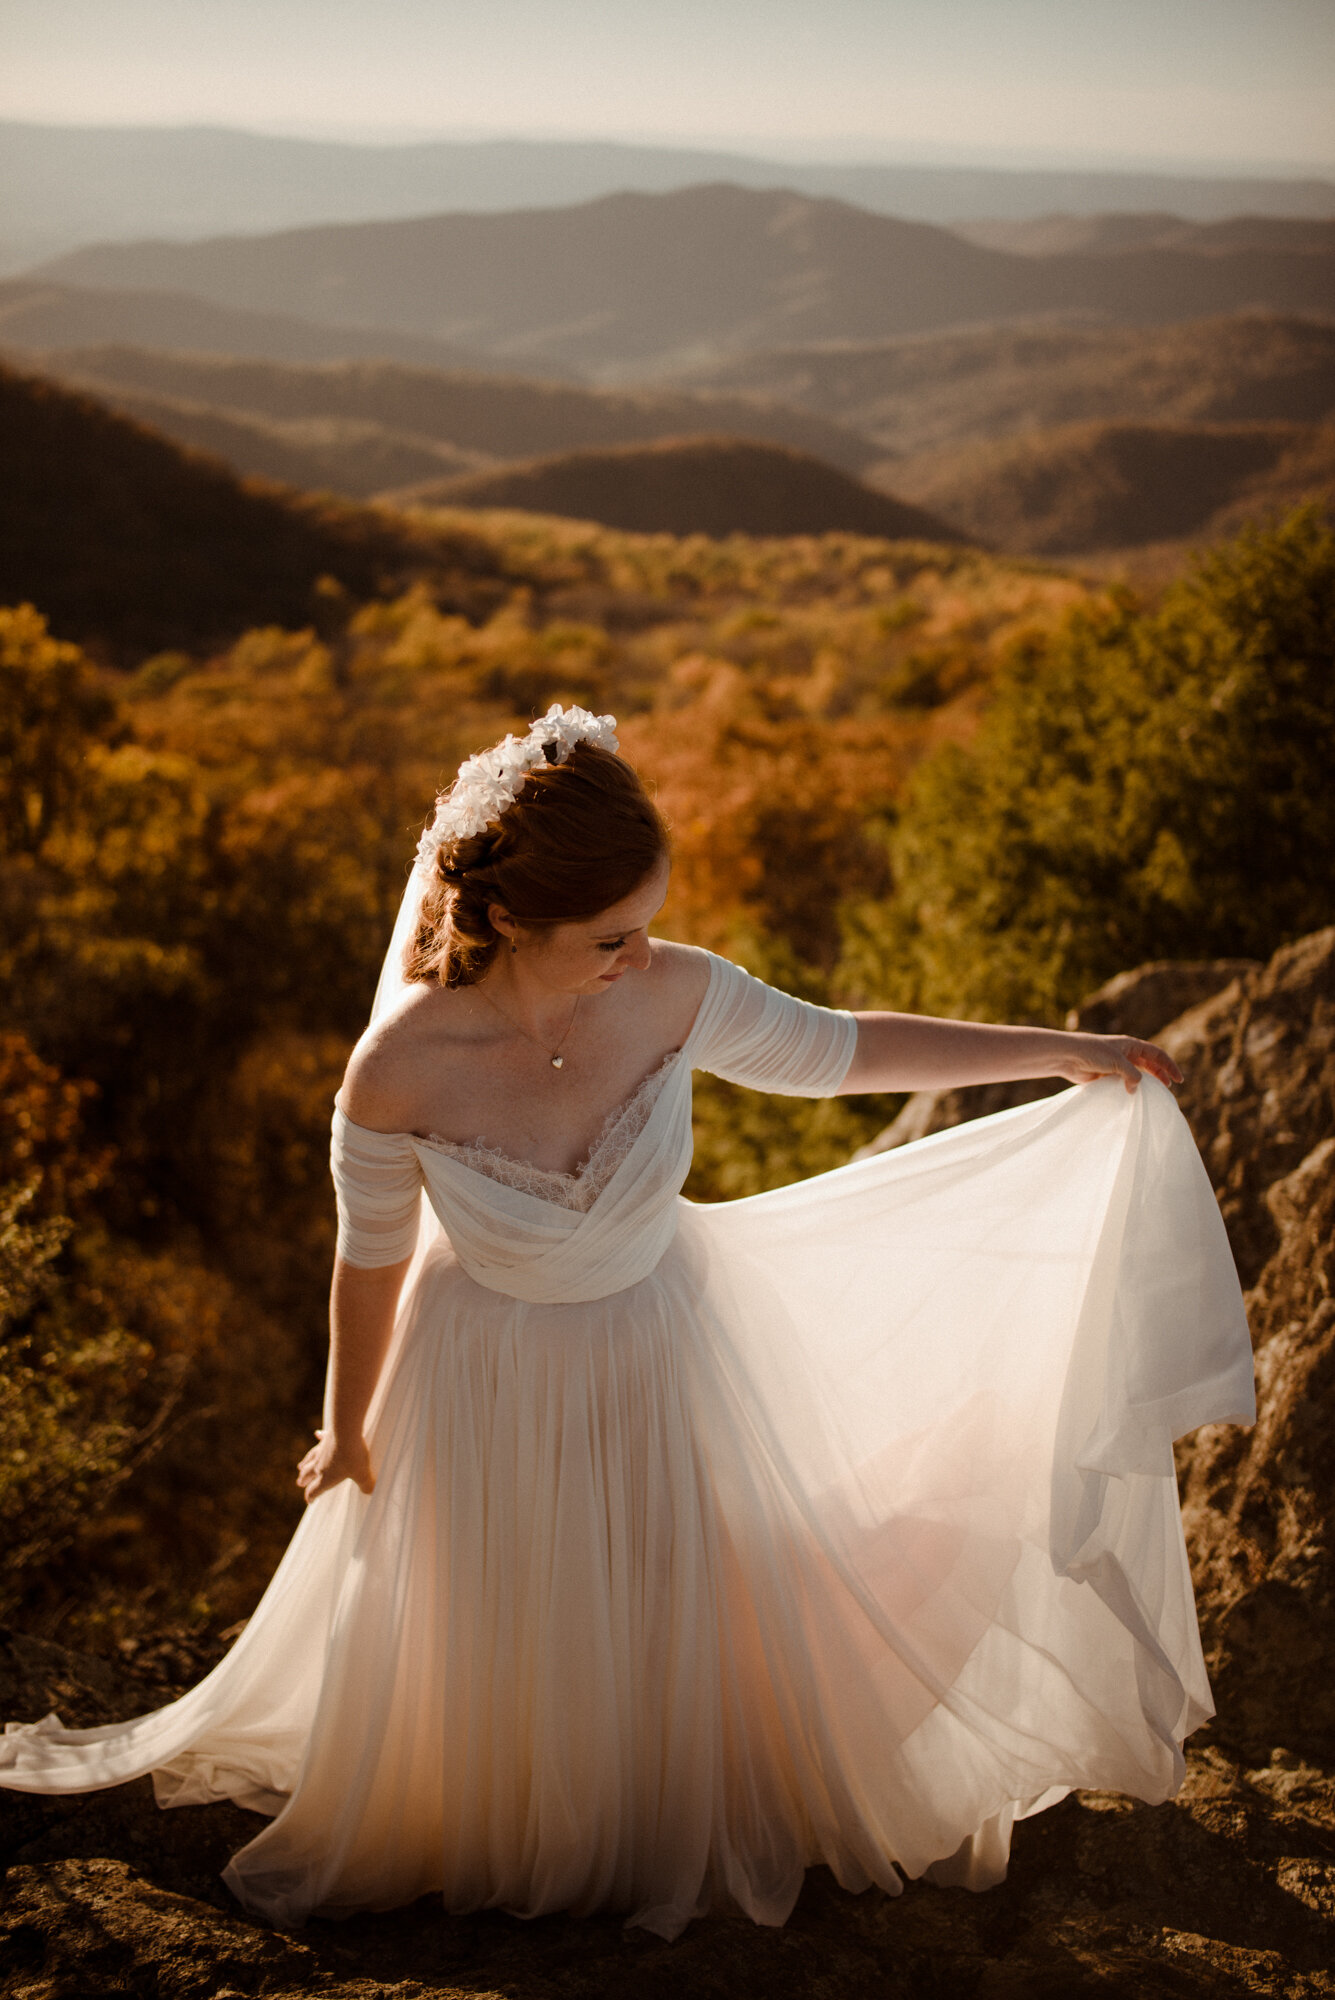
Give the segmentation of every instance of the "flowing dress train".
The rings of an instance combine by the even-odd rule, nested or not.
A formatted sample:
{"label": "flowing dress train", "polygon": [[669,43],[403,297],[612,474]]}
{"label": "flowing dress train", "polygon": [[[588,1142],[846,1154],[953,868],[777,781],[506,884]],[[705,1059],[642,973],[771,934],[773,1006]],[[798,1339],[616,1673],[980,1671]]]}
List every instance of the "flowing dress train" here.
{"label": "flowing dress train", "polygon": [[364,1130],[335,1112],[333,1158],[345,1257],[369,1266],[415,1254],[369,1427],[378,1484],[370,1497],[346,1483],[310,1507],[254,1617],[221,1665],[181,1701],[123,1725],[66,1731],[53,1716],[0,1738],[0,1785],[41,1792],[85,1791],[151,1772],[162,1805],[231,1798],[272,1817],[226,1871],[242,1904],[276,1922],[398,1905],[436,1891],[451,1910],[615,1910],[667,1937],[720,1896],[767,1923],[785,1920],[809,1864],[825,1862],[845,1886],[899,1889],[902,1873],[983,1888],[1004,1875],[1013,1820],[1083,1785],[1163,1800],[1181,1782],[1183,1737],[1211,1712],[1177,1502],[1171,1441],[1200,1422],[1253,1418],[1251,1357],[1238,1283],[1209,1181],[1170,1093],[1147,1076],[1133,1095],[1108,1078],[759,1197],[708,1207],[684,1202],[693,1067],[765,1089],[820,1096],[837,1088],[853,1052],[852,1017],[802,1004],[711,958],[708,991],[686,1043],[620,1108],[579,1174],[543,1174],[486,1149]]}

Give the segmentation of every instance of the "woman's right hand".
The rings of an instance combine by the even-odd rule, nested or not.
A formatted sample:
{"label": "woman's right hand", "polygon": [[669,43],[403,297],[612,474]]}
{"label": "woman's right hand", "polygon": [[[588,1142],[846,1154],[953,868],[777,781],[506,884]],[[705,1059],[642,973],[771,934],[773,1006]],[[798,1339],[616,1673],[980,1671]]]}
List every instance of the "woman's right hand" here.
{"label": "woman's right hand", "polygon": [[1156,1044],[1125,1036],[1062,1032],[1053,1073],[1072,1083],[1083,1084],[1108,1075],[1119,1076],[1128,1092],[1136,1090],[1142,1072],[1147,1072],[1172,1090],[1184,1081],[1182,1071],[1169,1055]]}
{"label": "woman's right hand", "polygon": [[349,1478],[367,1495],[374,1490],[375,1481],[365,1440],[359,1435],[354,1442],[345,1443],[327,1431],[316,1431],[317,1442],[305,1455],[299,1464],[297,1479],[308,1505],[323,1494]]}

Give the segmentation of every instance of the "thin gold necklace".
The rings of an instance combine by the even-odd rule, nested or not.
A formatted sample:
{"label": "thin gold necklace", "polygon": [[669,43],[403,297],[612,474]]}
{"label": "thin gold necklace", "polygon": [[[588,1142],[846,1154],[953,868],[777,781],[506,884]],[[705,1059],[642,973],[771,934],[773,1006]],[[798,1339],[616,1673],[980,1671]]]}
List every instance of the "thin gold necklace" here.
{"label": "thin gold necklace", "polygon": [[549,1047],[516,1021],[487,992],[484,985],[478,984],[475,989],[500,1016],[513,1028],[544,1051],[553,1069],[560,1070],[564,1067],[564,1059],[560,1052],[572,1033],[582,995],[577,994],[570,1021],[554,1049]]}

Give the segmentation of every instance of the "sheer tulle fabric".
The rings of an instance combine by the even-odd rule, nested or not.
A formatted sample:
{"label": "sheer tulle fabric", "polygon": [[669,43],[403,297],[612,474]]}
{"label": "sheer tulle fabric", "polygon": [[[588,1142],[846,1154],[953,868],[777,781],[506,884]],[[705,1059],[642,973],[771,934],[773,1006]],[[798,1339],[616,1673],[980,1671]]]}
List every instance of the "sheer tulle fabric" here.
{"label": "sheer tulle fabric", "polygon": [[344,1254],[373,1265],[417,1251],[372,1423],[375,1495],[344,1485],[310,1509],[246,1633],[215,1673],[179,1703],[125,1726],[65,1732],[53,1718],[3,1739],[0,1783],[38,1791],[83,1790],[151,1770],[164,1805],[229,1796],[275,1817],[226,1874],[244,1904],[276,1920],[396,1905],[433,1890],[453,1909],[616,1910],[668,1937],[720,1895],[767,1923],[784,1920],[810,1863],[826,1861],[847,1886],[898,1889],[901,1871],[982,1887],[1004,1873],[1012,1820],[1080,1783],[1164,1798],[1181,1779],[1181,1738],[1210,1711],[1172,1473],[1171,1438],[1202,1421],[1252,1417],[1250,1347],[1221,1221],[1189,1133],[1165,1089],[1104,1081],[750,1201],[696,1208],[678,1198],[690,1154],[690,1069],[701,1066],[760,1087],[820,1094],[837,1086],[852,1052],[850,1018],[800,1006],[715,959],[706,1001],[682,1055],[647,1081],[630,1122],[612,1120],[593,1196],[568,1202],[494,1177],[483,1157],[334,1120]]}

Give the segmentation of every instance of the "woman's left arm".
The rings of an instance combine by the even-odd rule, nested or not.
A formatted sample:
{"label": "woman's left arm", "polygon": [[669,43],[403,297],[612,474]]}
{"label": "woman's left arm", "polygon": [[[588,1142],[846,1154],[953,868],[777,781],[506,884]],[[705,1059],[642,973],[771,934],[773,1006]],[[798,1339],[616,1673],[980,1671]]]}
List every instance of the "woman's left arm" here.
{"label": "woman's left arm", "polygon": [[1109,1074],[1121,1077],[1128,1091],[1136,1090],[1143,1070],[1170,1086],[1182,1082],[1182,1073],[1167,1053],[1154,1044],[1124,1036],[1100,1035],[1032,1027],[995,1025],[885,1012],[856,1013],[858,1036],[853,1058],[837,1094],[908,1092],[1053,1076],[1081,1084]]}

